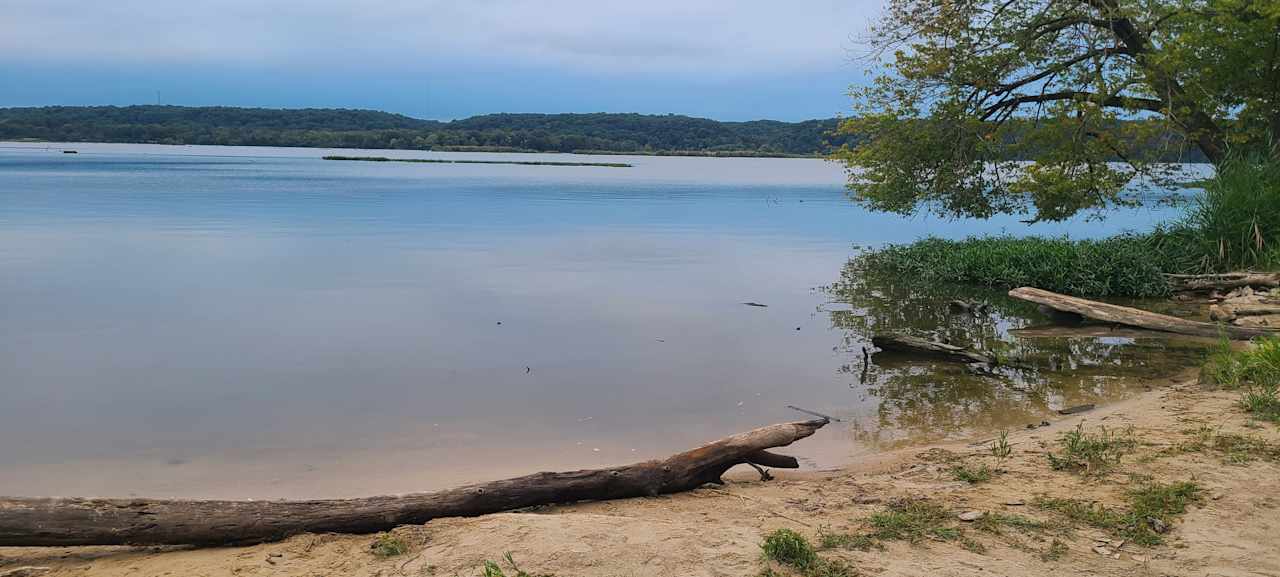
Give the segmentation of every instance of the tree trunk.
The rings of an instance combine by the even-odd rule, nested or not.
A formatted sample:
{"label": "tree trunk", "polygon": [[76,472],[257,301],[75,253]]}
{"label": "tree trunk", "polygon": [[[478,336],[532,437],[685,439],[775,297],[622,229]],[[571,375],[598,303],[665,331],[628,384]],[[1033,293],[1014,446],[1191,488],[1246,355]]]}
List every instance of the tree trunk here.
{"label": "tree trunk", "polygon": [[896,334],[875,335],[871,342],[877,347],[887,352],[905,353],[922,355],[966,363],[974,363],[997,364],[995,357],[954,345],[929,340],[913,336]]}
{"label": "tree trunk", "polygon": [[1169,274],[1165,275],[1173,289],[1180,292],[1186,292],[1220,290],[1229,290],[1246,286],[1261,287],[1280,287],[1280,273],[1266,273],[1234,272],[1229,273],[1198,275],[1187,275]]}
{"label": "tree trunk", "polygon": [[734,435],[668,458],[612,468],[554,473],[547,472],[430,493],[351,499],[299,501],[226,501],[55,498],[0,498],[0,546],[144,545],[167,544],[217,545],[274,541],[302,532],[370,533],[444,517],[474,516],[538,505],[647,496],[691,490],[708,483],[722,483],[721,475],[735,465],[747,463],[783,468],[798,468],[796,458],[766,452],[809,436],[829,421],[822,419],[773,425]]}
{"label": "tree trunk", "polygon": [[1046,306],[1056,310],[1075,313],[1090,319],[1161,331],[1198,336],[1215,337],[1223,335],[1233,339],[1242,340],[1260,336],[1280,334],[1273,330],[1240,327],[1188,320],[1138,309],[1073,297],[1031,287],[1022,287],[1008,291],[1011,297]]}

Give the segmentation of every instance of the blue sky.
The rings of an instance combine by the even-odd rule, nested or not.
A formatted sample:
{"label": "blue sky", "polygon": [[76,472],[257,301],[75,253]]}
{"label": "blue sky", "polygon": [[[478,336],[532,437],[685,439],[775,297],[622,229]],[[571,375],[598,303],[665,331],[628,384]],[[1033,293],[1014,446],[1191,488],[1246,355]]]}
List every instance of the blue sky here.
{"label": "blue sky", "polygon": [[186,105],[376,108],[427,118],[447,119],[494,112],[617,112],[676,113],[730,120],[765,118],[792,120],[833,116],[847,109],[846,89],[865,78],[858,41],[880,9],[881,0],[819,0],[790,2],[746,0],[655,0],[621,3],[596,0],[459,0],[455,1],[329,0],[115,0],[7,0],[0,24],[0,106],[164,103]]}

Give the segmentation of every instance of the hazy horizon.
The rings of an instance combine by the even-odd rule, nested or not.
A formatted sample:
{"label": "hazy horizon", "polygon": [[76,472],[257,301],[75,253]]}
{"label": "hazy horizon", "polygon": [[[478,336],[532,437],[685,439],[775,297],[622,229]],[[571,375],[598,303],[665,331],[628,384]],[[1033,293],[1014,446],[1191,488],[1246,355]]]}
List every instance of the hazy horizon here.
{"label": "hazy horizon", "polygon": [[282,108],[357,108],[387,111],[422,119],[447,120],[494,113],[609,113],[678,114],[725,121],[770,120],[793,121],[833,117],[847,109],[847,88],[863,80],[857,39],[880,9],[881,0],[823,1],[796,7],[764,2],[711,1],[694,4],[662,0],[639,5],[603,6],[579,0],[536,3],[514,0],[465,3],[372,1],[356,7],[344,2],[287,0],[265,3],[240,0],[168,3],[151,0],[89,5],[68,0],[14,0],[0,24],[1,107],[167,104],[171,105]]}

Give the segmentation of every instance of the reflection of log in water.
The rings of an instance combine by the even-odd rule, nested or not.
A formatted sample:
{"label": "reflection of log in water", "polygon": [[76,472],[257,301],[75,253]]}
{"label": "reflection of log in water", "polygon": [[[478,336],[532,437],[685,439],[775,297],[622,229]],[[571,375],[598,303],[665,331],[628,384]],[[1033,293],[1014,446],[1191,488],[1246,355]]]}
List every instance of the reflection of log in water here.
{"label": "reflection of log in water", "polygon": [[902,334],[884,334],[872,336],[871,342],[877,347],[888,352],[914,354],[967,363],[973,363],[996,364],[996,359],[990,355],[950,344]]}
{"label": "reflection of log in water", "polygon": [[204,501],[180,500],[46,498],[0,498],[0,546],[51,546],[145,544],[189,544],[206,545],[271,541],[304,532],[369,533],[443,517],[473,516],[545,504],[649,496],[690,490],[708,483],[721,483],[721,475],[738,463],[781,468],[798,468],[796,458],[767,452],[769,448],[785,446],[811,435],[828,423],[827,419],[773,425],[734,435],[668,458],[612,468],[559,473],[543,473],[431,493],[352,499],[300,501]]}
{"label": "reflection of log in water", "polygon": [[1188,320],[1138,309],[1069,296],[1031,287],[1021,287],[1009,291],[1009,295],[1015,298],[1047,306],[1056,310],[1078,314],[1090,319],[1160,331],[1207,337],[1225,335],[1230,338],[1242,340],[1260,336],[1278,334],[1275,330],[1248,328]]}

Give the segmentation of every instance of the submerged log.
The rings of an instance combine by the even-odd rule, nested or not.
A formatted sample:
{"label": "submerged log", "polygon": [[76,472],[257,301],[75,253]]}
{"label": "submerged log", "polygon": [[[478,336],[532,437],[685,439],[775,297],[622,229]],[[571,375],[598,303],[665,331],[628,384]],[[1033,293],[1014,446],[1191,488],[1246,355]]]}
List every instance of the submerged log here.
{"label": "submerged log", "polygon": [[1171,274],[1164,275],[1175,292],[1191,292],[1217,290],[1228,290],[1247,286],[1262,287],[1280,287],[1280,273],[1233,272],[1229,273],[1197,275]]}
{"label": "submerged log", "polygon": [[773,425],[734,435],[668,458],[612,468],[553,473],[549,472],[429,493],[350,499],[298,501],[229,501],[59,498],[0,498],[0,546],[147,545],[171,544],[214,545],[266,542],[305,532],[371,533],[442,517],[475,516],[538,505],[647,496],[687,491],[709,483],[722,484],[721,476],[734,465],[749,464],[783,468],[798,468],[796,458],[767,452],[769,448],[785,446],[811,435],[829,421],[822,419]]}
{"label": "submerged log", "polygon": [[915,354],[966,363],[980,363],[992,365],[998,364],[996,359],[990,355],[950,344],[902,334],[886,334],[874,336],[871,342],[877,347],[888,352]]}
{"label": "submerged log", "polygon": [[1225,335],[1231,339],[1244,340],[1260,336],[1279,334],[1273,330],[1232,326],[1184,319],[1138,309],[1069,296],[1031,287],[1022,287],[1008,291],[1011,297],[1046,306],[1057,310],[1075,313],[1090,319],[1160,331],[1198,336],[1213,337]]}

